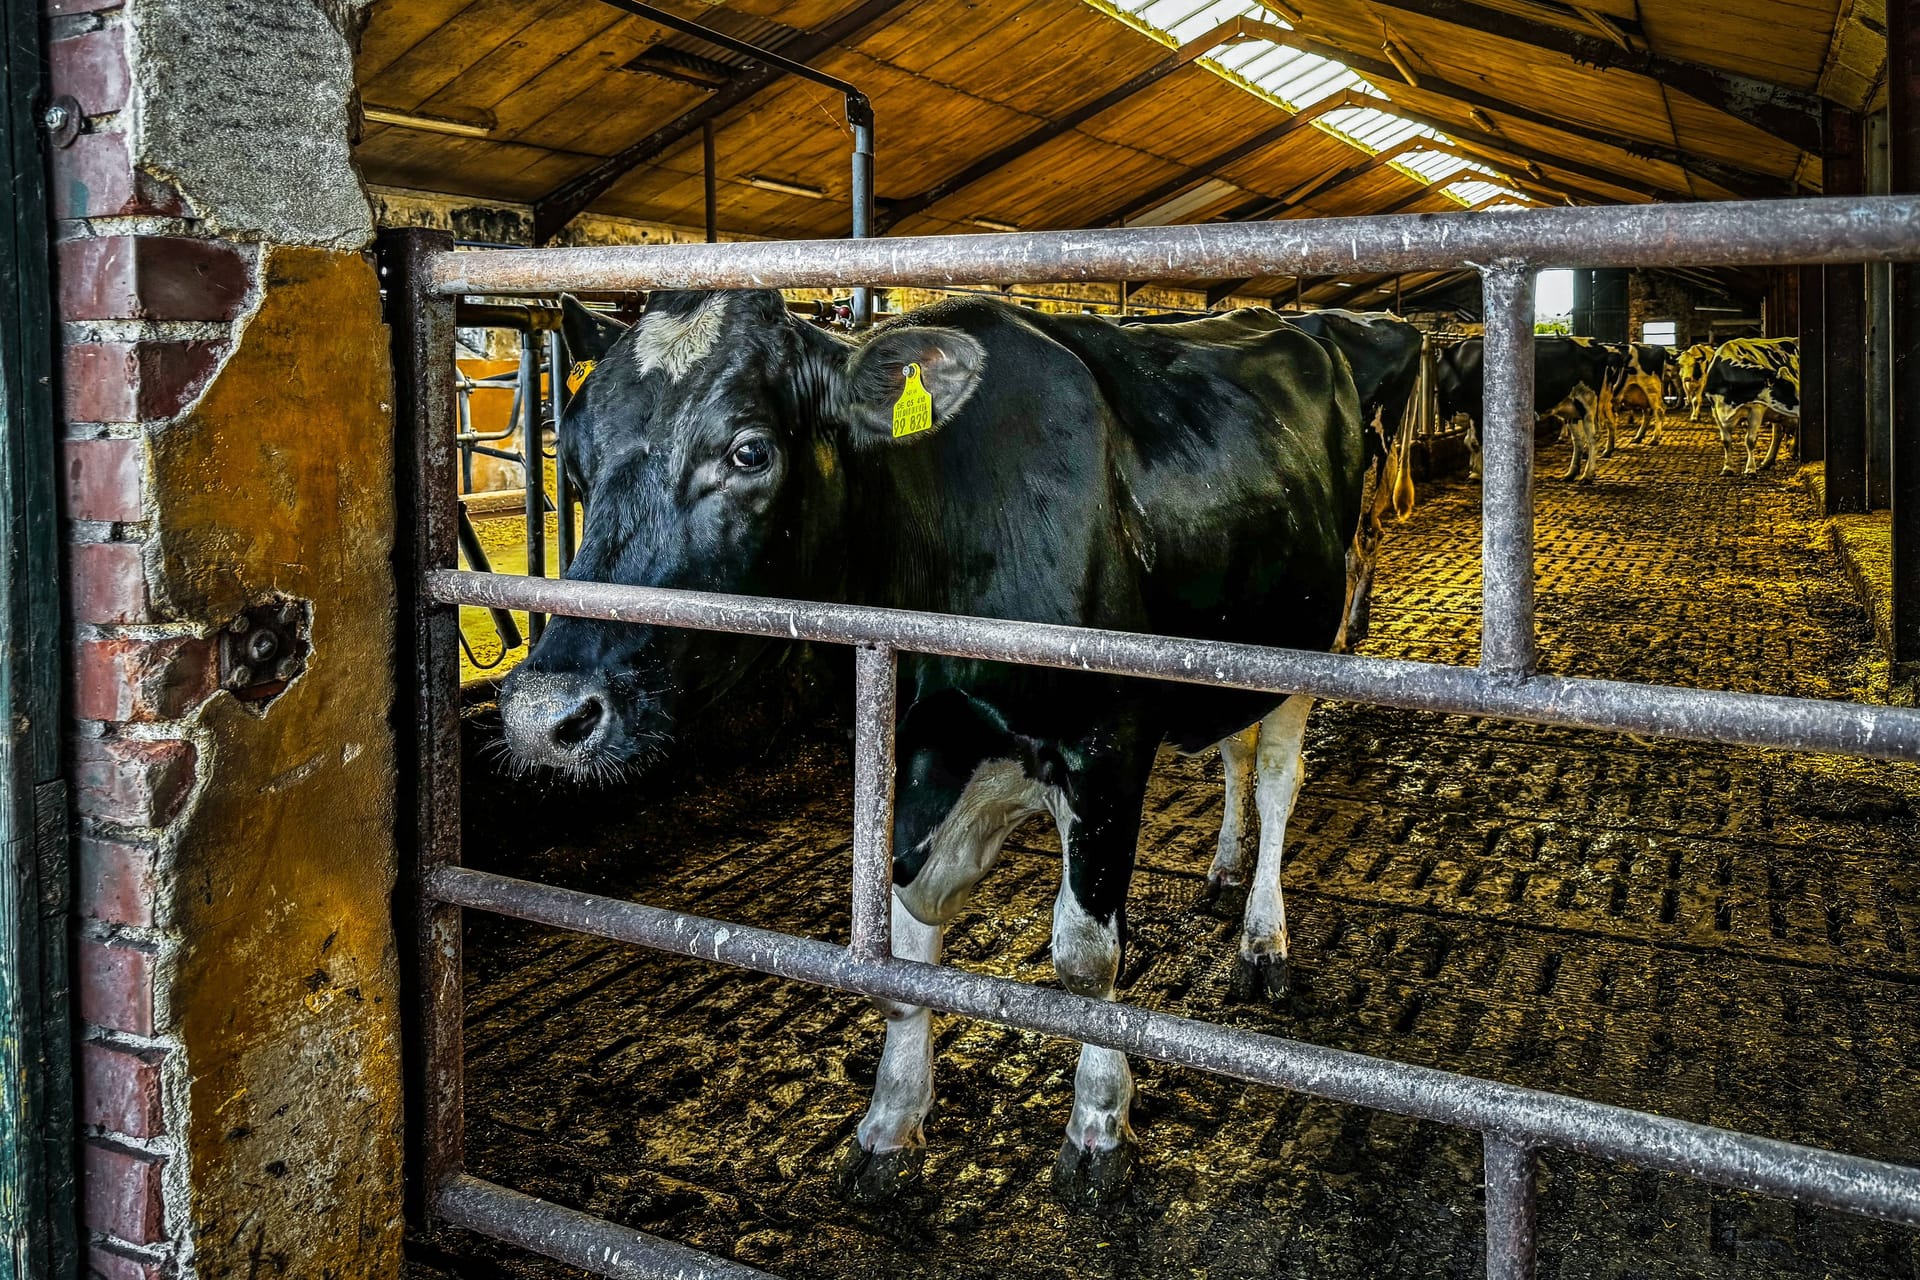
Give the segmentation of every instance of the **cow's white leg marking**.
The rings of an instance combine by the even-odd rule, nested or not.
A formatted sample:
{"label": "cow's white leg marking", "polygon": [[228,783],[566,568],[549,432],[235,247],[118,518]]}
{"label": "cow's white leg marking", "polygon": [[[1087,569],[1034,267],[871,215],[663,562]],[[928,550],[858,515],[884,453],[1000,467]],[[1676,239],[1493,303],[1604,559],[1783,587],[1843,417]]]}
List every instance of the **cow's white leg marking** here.
{"label": "cow's white leg marking", "polygon": [[1219,743],[1225,778],[1224,812],[1215,855],[1208,872],[1209,887],[1215,889],[1241,883],[1246,834],[1246,813],[1252,790],[1251,786],[1261,726],[1255,724]]}
{"label": "cow's white leg marking", "polygon": [[[924,1146],[923,1123],[933,1101],[933,1081],[930,1009],[876,1001],[887,1018],[886,1036],[870,1105],[858,1128],[859,1145],[868,1152],[885,1152]],[[939,962],[945,924],[923,924],[895,896],[892,909],[892,946],[895,957],[929,963]]]}
{"label": "cow's white leg marking", "polygon": [[[1788,417],[1776,411],[1767,453],[1759,465],[1759,469],[1764,471],[1772,466],[1776,461],[1787,429]],[[1798,421],[1797,417],[1792,420],[1797,431]]]}
{"label": "cow's white leg marking", "polygon": [[[1046,789],[1027,777],[1017,762],[1001,760],[980,764],[946,817],[929,837],[930,853],[911,883],[895,889],[892,911],[892,948],[896,957],[937,963],[945,927],[965,904],[974,887],[999,856],[1006,837],[1023,821],[1046,806]],[[876,1000],[887,1019],[887,1032],[870,1105],[858,1128],[856,1145],[843,1172],[848,1193],[860,1203],[884,1200],[902,1187],[917,1171],[924,1145],[923,1122],[934,1098],[930,1010]]]}
{"label": "cow's white leg marking", "polygon": [[1764,406],[1756,402],[1746,407],[1745,412],[1747,423],[1744,439],[1746,451],[1746,460],[1744,474],[1753,475],[1757,469],[1755,454],[1761,422],[1764,415]]}
{"label": "cow's white leg marking", "polygon": [[1290,697],[1261,723],[1257,757],[1256,801],[1260,821],[1259,848],[1254,877],[1250,887],[1240,946],[1241,959],[1258,970],[1278,966],[1283,990],[1289,943],[1282,889],[1282,871],[1286,826],[1300,789],[1304,773],[1303,746],[1305,730],[1315,699],[1302,694]]}
{"label": "cow's white leg marking", "polygon": [[1716,401],[1714,408],[1714,418],[1718,429],[1723,452],[1722,476],[1734,474],[1731,451],[1731,439],[1729,427],[1730,412],[1724,409],[1720,402]]}
{"label": "cow's white leg marking", "polygon": [[[1072,815],[1062,798],[1054,807],[1062,846],[1062,882],[1055,902],[1052,925],[1052,953],[1056,973],[1065,988],[1076,995],[1103,1000],[1112,998],[1120,959],[1119,915],[1102,922],[1085,911],[1071,885],[1069,873]],[[1065,1130],[1068,1144],[1087,1152],[1109,1151],[1133,1141],[1129,1120],[1133,1081],[1125,1053],[1100,1046],[1083,1044],[1076,1073],[1074,1106]]]}

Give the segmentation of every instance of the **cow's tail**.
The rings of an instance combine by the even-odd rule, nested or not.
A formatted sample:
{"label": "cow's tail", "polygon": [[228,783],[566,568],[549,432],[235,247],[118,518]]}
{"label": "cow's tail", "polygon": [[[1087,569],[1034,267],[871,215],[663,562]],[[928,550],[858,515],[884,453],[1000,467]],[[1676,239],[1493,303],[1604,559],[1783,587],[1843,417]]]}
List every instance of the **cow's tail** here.
{"label": "cow's tail", "polygon": [[1388,461],[1392,498],[1392,508],[1397,522],[1402,522],[1409,518],[1415,510],[1416,496],[1411,470],[1412,415],[1408,414],[1403,416],[1390,451]]}

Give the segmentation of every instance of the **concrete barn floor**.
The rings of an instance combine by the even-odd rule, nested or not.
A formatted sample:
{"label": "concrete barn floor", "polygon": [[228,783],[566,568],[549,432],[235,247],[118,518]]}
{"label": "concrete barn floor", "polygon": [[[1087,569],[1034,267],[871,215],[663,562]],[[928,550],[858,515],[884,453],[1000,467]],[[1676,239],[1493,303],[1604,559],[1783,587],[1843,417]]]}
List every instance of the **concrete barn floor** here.
{"label": "concrete barn floor", "polygon": [[[1332,705],[1316,711],[1284,880],[1304,994],[1280,1010],[1230,1001],[1234,924],[1195,909],[1221,806],[1217,758],[1162,760],[1142,834],[1122,998],[1149,1007],[1880,1157],[1920,1162],[1920,776],[1905,768]],[[1138,1061],[1137,1127],[1147,1159],[1127,1204],[1098,1214],[1069,1211],[1049,1196],[1050,1170],[1068,1109],[1075,1050],[1064,1042],[951,1018],[939,1020],[938,1096],[923,1189],[886,1211],[851,1208],[835,1196],[833,1171],[867,1098],[882,1022],[861,1001],[488,917],[468,917],[468,1145],[474,1171],[526,1191],[793,1277],[1468,1277],[1482,1273],[1478,1140],[1470,1135]],[[1658,447],[1624,447],[1587,487],[1558,481],[1564,447],[1543,445],[1539,491],[1540,620],[1546,667],[1564,673],[1834,698],[1868,697],[1878,664],[1868,622],[1839,575],[1811,501],[1785,474],[1722,480],[1711,433],[1678,428]],[[722,762],[643,800],[514,787],[476,767],[468,785],[474,865],[835,940],[846,931],[850,775],[843,733],[797,733],[761,760]],[[1557,1152],[1545,1158],[1543,1277],[1912,1277],[1920,1274],[1920,1236]],[[1477,656],[1478,487],[1456,480],[1426,487],[1417,514],[1386,541],[1369,653],[1469,663]],[[1044,985],[1058,848],[1038,821],[1021,830],[949,938],[950,963]],[[412,1241],[412,1277],[547,1278],[577,1273],[454,1231]]]}

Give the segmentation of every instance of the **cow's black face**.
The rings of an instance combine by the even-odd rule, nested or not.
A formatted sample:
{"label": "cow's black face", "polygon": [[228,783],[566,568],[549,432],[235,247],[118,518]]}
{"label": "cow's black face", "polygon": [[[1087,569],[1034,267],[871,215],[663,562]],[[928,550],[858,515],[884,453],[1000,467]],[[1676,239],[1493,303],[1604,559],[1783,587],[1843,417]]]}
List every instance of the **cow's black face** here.
{"label": "cow's black face", "polygon": [[[983,358],[976,342],[950,330],[899,328],[883,331],[858,350],[789,317],[778,293],[655,294],[642,321],[604,350],[571,408],[562,434],[568,469],[586,496],[586,525],[568,579],[751,595],[833,598],[844,565],[845,459],[849,449],[882,439],[892,448],[891,411],[903,388],[902,364],[917,363],[942,421],[963,404]],[[705,706],[743,675],[766,643],[752,638],[555,617],[540,641],[503,686],[501,706],[508,744],[519,762],[604,777],[644,762],[666,741],[679,717]]]}

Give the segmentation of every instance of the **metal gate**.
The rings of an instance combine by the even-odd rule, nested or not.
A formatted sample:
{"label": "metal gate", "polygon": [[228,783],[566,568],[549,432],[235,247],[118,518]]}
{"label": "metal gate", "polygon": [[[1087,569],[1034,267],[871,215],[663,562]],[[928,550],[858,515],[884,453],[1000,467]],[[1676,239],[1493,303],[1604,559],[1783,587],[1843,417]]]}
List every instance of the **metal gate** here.
{"label": "metal gate", "polygon": [[[1920,260],[1920,198],[1879,197],[1365,218],[886,240],[455,252],[451,238],[426,231],[393,232],[383,250],[396,357],[402,498],[414,506],[399,558],[411,625],[403,628],[402,681],[414,690],[400,812],[409,813],[418,970],[412,1127],[417,1212],[613,1277],[745,1277],[763,1273],[479,1180],[463,1170],[461,911],[478,909],[848,992],[948,1011],[1337,1101],[1478,1131],[1484,1139],[1487,1276],[1513,1280],[1534,1274],[1537,1157],[1552,1147],[1920,1227],[1920,1170],[894,958],[889,944],[896,654],[902,650],[1621,732],[1910,761],[1920,760],[1920,710],[1559,677],[1538,671],[1533,605],[1533,272],[1550,267],[1771,265]],[[832,604],[490,575],[457,571],[452,359],[456,299],[575,290],[808,286],[858,281],[869,286],[1249,277],[1478,269],[1486,292],[1481,663],[1474,668]],[[839,945],[462,868],[457,687],[460,604],[856,646],[856,722],[851,944]]]}

